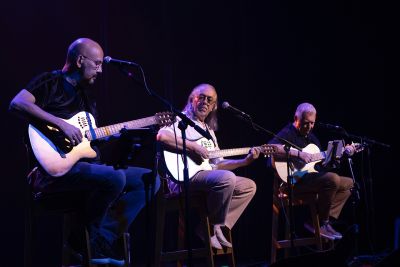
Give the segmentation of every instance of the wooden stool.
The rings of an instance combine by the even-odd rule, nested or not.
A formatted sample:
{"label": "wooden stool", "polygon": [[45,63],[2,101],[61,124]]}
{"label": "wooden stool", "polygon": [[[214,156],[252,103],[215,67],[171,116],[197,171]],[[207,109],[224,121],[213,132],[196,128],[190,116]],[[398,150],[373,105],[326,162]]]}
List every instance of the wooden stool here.
{"label": "wooden stool", "polygon": [[[280,181],[278,177],[274,177],[274,188],[272,208],[272,230],[271,257],[270,264],[275,263],[278,249],[285,249],[284,258],[288,257],[291,245],[289,224],[285,222],[284,239],[278,239],[279,231],[279,217],[283,208],[286,215],[288,214],[289,208],[289,200],[285,190],[279,185]],[[322,250],[324,239],[321,239],[319,218],[316,207],[316,202],[317,194],[311,196],[307,201],[296,199],[293,200],[293,206],[298,206],[307,205],[309,208],[312,222],[315,232],[312,237],[294,238],[293,242],[295,247],[309,246],[311,245],[315,246],[317,250]],[[330,246],[333,246],[333,241],[331,241]]]}
{"label": "wooden stool", "polygon": [[[184,212],[185,206],[184,198],[183,194],[174,194],[169,191],[168,186],[168,182],[165,178],[161,178],[161,189],[157,197],[157,218],[156,237],[154,266],[161,266],[162,262],[177,261],[177,266],[183,266],[183,261],[187,259],[188,255],[188,250],[184,247],[185,237],[185,216]],[[201,248],[192,248],[192,259],[204,258],[207,266],[214,267],[214,255],[226,255],[228,258],[230,266],[235,266],[233,248],[225,248],[218,250],[211,247],[210,242],[210,225],[207,213],[206,202],[205,196],[197,194],[190,197],[190,209],[197,209],[201,222],[201,226],[208,237],[205,241],[205,246]],[[177,249],[172,251],[164,251],[164,227],[167,213],[172,212],[177,211],[179,215],[178,221],[179,220],[177,232],[178,237],[177,242]],[[230,231],[226,229],[223,229],[228,241],[232,243],[232,239]]]}

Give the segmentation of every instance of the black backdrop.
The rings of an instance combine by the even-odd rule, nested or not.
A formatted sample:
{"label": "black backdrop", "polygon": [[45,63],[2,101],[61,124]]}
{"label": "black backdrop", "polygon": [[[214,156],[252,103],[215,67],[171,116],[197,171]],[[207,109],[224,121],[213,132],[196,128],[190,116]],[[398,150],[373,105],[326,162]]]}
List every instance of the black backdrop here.
{"label": "black backdrop", "polygon": [[[385,34],[385,9],[374,2],[352,1],[231,1],[224,3],[216,1],[100,1],[7,1],[2,3],[1,28],[1,107],[3,151],[2,161],[1,214],[2,257],[9,266],[22,266],[24,196],[23,190],[26,161],[21,137],[26,129],[25,124],[6,111],[11,98],[36,74],[62,67],[68,45],[78,37],[88,37],[98,41],[103,46],[106,55],[138,62],[144,67],[150,87],[173,102],[178,107],[183,107],[189,92],[195,85],[205,82],[213,84],[218,90],[220,99],[240,108],[253,116],[253,120],[271,131],[277,131],[292,119],[296,104],[307,101],[316,105],[319,120],[340,125],[351,133],[372,138],[390,144],[393,140],[389,137],[387,97],[385,90],[384,70],[386,41]],[[363,184],[369,181],[362,193],[362,201],[357,210],[361,231],[360,253],[372,254],[392,249],[393,243],[394,218],[399,215],[399,208],[395,205],[393,181],[394,176],[389,174],[391,166],[390,150],[372,146],[369,161],[367,155],[357,157],[355,161],[356,178]],[[238,170],[239,174],[251,176],[259,186],[256,196],[234,229],[236,256],[240,262],[267,261],[269,248],[271,181],[266,177],[264,161],[260,160],[252,166]],[[148,116],[164,109],[156,99],[152,98],[137,84],[133,83],[110,66],[104,66],[103,75],[94,87],[103,125]],[[270,138],[264,134],[258,133],[228,113],[220,112],[220,147],[226,148],[263,144]],[[142,214],[132,228],[133,236],[139,241],[143,239],[139,230],[143,227]],[[333,137],[326,131],[317,129],[324,143]],[[344,219],[351,222],[352,218],[347,205],[343,214]],[[364,204],[369,199],[370,209]],[[140,247],[134,252],[140,256]]]}

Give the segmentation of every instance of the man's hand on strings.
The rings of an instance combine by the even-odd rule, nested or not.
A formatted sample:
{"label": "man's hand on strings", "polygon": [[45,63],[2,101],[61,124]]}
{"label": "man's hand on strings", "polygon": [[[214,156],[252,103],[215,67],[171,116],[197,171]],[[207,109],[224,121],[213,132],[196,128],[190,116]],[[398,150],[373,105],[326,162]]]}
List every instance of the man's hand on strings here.
{"label": "man's hand on strings", "polygon": [[81,131],[76,127],[64,121],[63,121],[58,125],[59,127],[66,137],[71,143],[74,146],[78,145],[82,140],[83,137]]}
{"label": "man's hand on strings", "polygon": [[249,152],[245,159],[247,163],[251,163],[252,162],[259,157],[259,156],[261,152],[261,148],[259,147],[252,147]]}

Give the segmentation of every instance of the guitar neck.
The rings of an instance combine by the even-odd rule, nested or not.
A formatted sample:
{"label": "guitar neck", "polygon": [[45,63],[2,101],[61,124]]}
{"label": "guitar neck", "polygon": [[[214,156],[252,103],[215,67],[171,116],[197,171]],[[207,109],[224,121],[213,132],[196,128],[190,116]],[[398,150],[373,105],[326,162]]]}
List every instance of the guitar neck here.
{"label": "guitar neck", "polygon": [[248,154],[248,153],[251,148],[249,147],[246,147],[242,148],[237,148],[220,150],[210,151],[209,154],[209,158],[211,159],[215,158],[224,157],[234,156]]}
{"label": "guitar neck", "polygon": [[126,129],[136,129],[144,127],[155,124],[157,124],[157,122],[154,116],[150,116],[152,117],[148,117],[136,120],[129,121],[107,126],[96,128],[92,130],[88,130],[86,131],[86,135],[89,141],[106,137],[114,135],[120,133],[121,130],[125,128]]}

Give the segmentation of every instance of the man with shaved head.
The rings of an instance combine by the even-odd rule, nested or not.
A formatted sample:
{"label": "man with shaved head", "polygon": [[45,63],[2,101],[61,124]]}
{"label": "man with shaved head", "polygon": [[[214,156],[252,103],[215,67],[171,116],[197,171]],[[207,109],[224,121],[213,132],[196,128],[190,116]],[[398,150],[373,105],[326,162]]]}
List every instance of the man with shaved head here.
{"label": "man with shaved head", "polygon": [[[113,167],[101,164],[98,150],[94,148],[98,155],[92,159],[85,158],[78,161],[67,172],[60,175],[52,175],[39,163],[35,162],[34,175],[30,182],[34,192],[48,193],[61,192],[87,192],[86,202],[82,204],[84,211],[82,220],[89,232],[93,264],[110,263],[116,265],[123,265],[122,255],[119,254],[121,236],[128,228],[145,204],[145,176],[151,177],[151,170],[131,166],[126,169],[115,170]],[[15,96],[10,105],[10,109],[24,115],[28,118],[31,125],[49,124],[63,134],[63,140],[67,140],[72,149],[83,141],[84,137],[79,127],[66,121],[81,112],[87,116],[80,123],[95,124],[98,116],[94,100],[88,95],[88,90],[102,72],[103,50],[98,43],[88,38],[79,38],[69,46],[66,61],[63,69],[43,73],[35,78]],[[72,234],[68,245],[79,252],[82,248],[76,234]],[[154,192],[158,191],[159,183],[157,179],[154,186]],[[93,115],[93,120],[89,115]]]}

